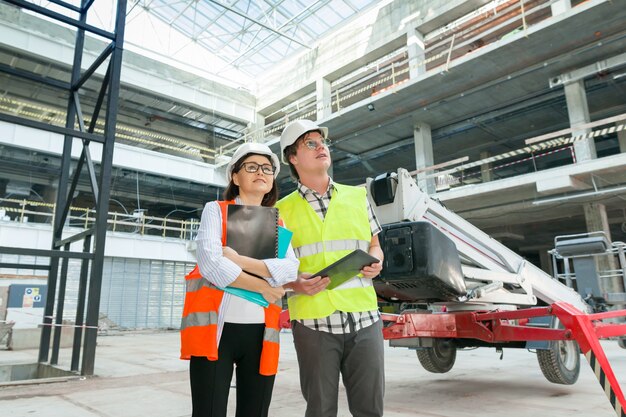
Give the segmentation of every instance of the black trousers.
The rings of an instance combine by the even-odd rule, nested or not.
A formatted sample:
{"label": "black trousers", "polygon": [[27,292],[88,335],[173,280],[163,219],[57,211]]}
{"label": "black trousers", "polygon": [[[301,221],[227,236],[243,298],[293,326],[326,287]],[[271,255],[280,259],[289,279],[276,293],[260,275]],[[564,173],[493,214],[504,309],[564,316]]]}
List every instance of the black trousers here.
{"label": "black trousers", "polygon": [[190,376],[193,412],[191,417],[226,417],[227,413],[228,398],[234,365],[236,365],[236,417],[267,417],[272,394],[275,376],[264,376],[259,374],[259,368],[265,324],[247,324],[225,323],[220,342],[217,361],[210,361],[204,357],[192,357],[190,363]]}

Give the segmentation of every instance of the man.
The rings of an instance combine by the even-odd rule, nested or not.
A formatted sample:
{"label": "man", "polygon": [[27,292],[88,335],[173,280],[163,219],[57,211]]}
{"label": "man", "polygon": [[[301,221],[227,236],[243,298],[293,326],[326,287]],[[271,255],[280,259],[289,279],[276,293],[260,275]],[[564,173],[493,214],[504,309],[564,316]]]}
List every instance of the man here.
{"label": "man", "polygon": [[[383,256],[377,235],[381,228],[366,197],[365,188],[343,185],[333,182],[328,173],[331,164],[326,127],[321,127],[309,120],[299,120],[288,123],[280,138],[282,162],[289,165],[292,174],[298,181],[297,190],[276,203],[287,227],[294,232],[292,243],[300,264],[298,280],[288,285],[296,292],[288,300],[294,340],[299,364],[301,389],[307,404],[306,417],[333,417],[337,415],[339,379],[341,374],[346,390],[350,412],[355,417],[378,417],[383,415],[384,367],[382,328],[376,295],[371,280],[381,272]],[[309,278],[313,274],[358,248],[362,249],[382,261],[363,268],[361,275],[331,290],[326,289],[330,281],[328,277]]]}

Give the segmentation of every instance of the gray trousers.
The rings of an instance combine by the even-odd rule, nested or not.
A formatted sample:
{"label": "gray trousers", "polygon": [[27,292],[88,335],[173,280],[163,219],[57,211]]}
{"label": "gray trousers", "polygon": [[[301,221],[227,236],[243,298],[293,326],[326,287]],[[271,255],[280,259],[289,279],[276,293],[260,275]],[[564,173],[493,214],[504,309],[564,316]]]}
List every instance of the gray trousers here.
{"label": "gray trousers", "polygon": [[338,397],[339,379],[340,373],[346,390],[350,413],[355,417],[379,417],[383,415],[384,377],[384,359],[382,329],[382,319],[374,324],[356,332],[338,335],[310,329],[296,322],[292,322],[293,337],[298,359],[301,388],[307,406],[305,417],[336,417],[338,410]]}

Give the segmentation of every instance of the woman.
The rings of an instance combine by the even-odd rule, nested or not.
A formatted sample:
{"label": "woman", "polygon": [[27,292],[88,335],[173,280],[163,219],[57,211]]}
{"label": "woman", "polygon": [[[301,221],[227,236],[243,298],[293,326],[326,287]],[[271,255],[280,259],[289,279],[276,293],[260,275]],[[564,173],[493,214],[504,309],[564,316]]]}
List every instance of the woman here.
{"label": "woman", "polygon": [[[200,226],[196,240],[198,267],[186,277],[187,289],[181,329],[181,359],[190,359],[190,376],[192,397],[193,417],[225,417],[234,364],[236,367],[236,417],[267,416],[278,362],[278,318],[281,308],[276,304],[284,294],[283,285],[296,279],[299,264],[290,246],[284,259],[278,258],[259,260],[240,255],[231,248],[223,246],[227,220],[226,211],[227,204],[274,206],[278,196],[275,178],[279,170],[279,160],[265,144],[247,143],[239,147],[226,167],[229,184],[224,193],[224,201],[207,203],[203,212]],[[229,286],[259,292],[270,304],[266,308],[218,289]]]}

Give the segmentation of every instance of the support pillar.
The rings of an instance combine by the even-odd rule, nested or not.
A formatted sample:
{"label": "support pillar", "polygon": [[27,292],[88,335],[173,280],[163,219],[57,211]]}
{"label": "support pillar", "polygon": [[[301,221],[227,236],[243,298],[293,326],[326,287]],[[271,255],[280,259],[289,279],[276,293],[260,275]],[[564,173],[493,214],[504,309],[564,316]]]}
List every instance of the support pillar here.
{"label": "support pillar", "polygon": [[[590,129],[576,129],[576,126],[590,122],[590,117],[585,89],[584,80],[579,80],[565,85],[564,88],[570,125],[574,129],[571,136],[576,136],[591,132]],[[594,159],[598,156],[596,154],[595,144],[592,138],[578,141],[573,144],[577,162]]]}
{"label": "support pillar", "polygon": [[422,34],[411,25],[407,31],[407,48],[410,80],[416,78],[426,72],[425,57],[425,51],[424,38]]}
{"label": "support pillar", "polygon": [[539,253],[540,266],[543,271],[551,275],[553,275],[552,266],[552,259],[550,255],[548,253],[547,249],[540,249],[538,253]]}
{"label": "support pillar", "polygon": [[[57,199],[58,188],[56,185],[58,181],[56,178],[51,181],[51,185],[45,186],[43,193],[42,191],[42,196],[45,202],[48,203],[54,204]],[[50,217],[42,223],[48,223],[52,224],[54,218]],[[78,195],[78,191],[75,191],[73,195],[70,198],[70,202]],[[69,218],[65,224],[69,225]],[[49,208],[45,208],[48,212],[49,212]]]}
{"label": "support pillar", "polygon": [[257,113],[253,122],[249,123],[247,130],[248,140],[255,142],[262,143],[264,142],[264,135],[265,117],[258,113]]}
{"label": "support pillar", "polygon": [[[493,172],[491,169],[491,163],[481,164],[481,176],[482,182],[489,182],[493,180]],[[485,151],[480,153],[480,157],[481,159],[485,159],[492,155],[488,152]]]}
{"label": "support pillar", "polygon": [[317,120],[322,120],[327,118],[331,116],[332,111],[331,104],[331,84],[329,80],[325,78],[320,78],[316,80],[316,100]]}
{"label": "support pillar", "polygon": [[553,16],[561,14],[571,9],[572,8],[571,4],[571,0],[558,0],[551,4],[551,11]]}
{"label": "support pillar", "polygon": [[[617,134],[619,145],[619,149],[621,153],[625,153],[626,151],[626,128],[624,128],[624,129],[617,132]],[[619,123],[623,123],[625,122],[621,122]]]}
{"label": "support pillar", "polygon": [[[423,123],[418,123],[414,125],[414,140],[416,163],[416,169],[422,169],[434,165],[434,160],[432,142],[431,129],[430,125]],[[429,173],[419,173],[417,176],[418,184],[421,190],[430,195],[434,194],[436,190],[434,178],[425,178]]]}

